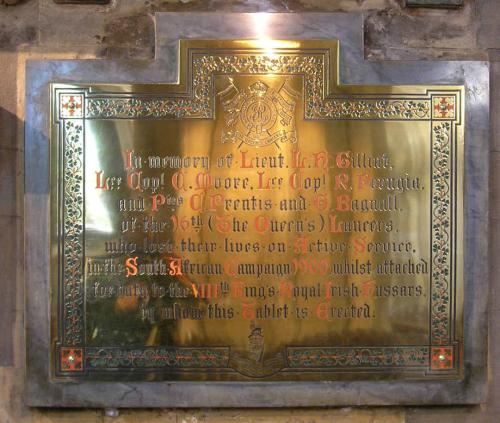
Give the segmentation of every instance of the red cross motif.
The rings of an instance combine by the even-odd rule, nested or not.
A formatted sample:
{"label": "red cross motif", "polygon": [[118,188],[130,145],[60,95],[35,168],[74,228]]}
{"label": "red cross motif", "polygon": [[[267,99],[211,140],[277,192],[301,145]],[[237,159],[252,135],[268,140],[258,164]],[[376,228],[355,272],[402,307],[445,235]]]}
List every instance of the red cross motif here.
{"label": "red cross motif", "polygon": [[453,347],[432,347],[431,358],[431,369],[436,370],[446,370],[453,369],[454,365],[453,360]]}
{"label": "red cross motif", "polygon": [[61,118],[79,118],[83,117],[83,96],[81,95],[61,94],[60,99],[60,112]]}
{"label": "red cross motif", "polygon": [[433,97],[433,118],[448,118],[453,119],[455,116],[455,97]]}
{"label": "red cross motif", "polygon": [[83,371],[83,349],[79,348],[61,348],[61,371]]}

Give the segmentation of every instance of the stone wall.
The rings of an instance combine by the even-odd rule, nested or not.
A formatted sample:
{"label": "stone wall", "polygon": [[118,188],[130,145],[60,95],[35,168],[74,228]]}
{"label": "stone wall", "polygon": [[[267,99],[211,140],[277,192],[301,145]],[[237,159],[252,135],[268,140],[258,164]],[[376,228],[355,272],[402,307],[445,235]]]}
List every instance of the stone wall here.
{"label": "stone wall", "polygon": [[[497,422],[500,418],[500,362],[496,358],[500,352],[500,295],[494,291],[500,288],[500,261],[494,256],[500,252],[500,238],[494,235],[500,228],[500,7],[498,0],[465,0],[459,9],[407,8],[402,0],[113,0],[107,5],[57,4],[52,0],[0,0],[0,231],[1,235],[0,254],[0,423],[31,423],[164,422],[288,422],[292,423],[349,422],[383,423],[452,422]],[[155,11],[198,11],[271,12],[346,11],[363,13],[365,24],[365,55],[368,60],[429,59],[491,60],[491,96],[492,134],[490,146],[491,170],[490,243],[491,247],[490,338],[490,390],[487,404],[473,407],[305,409],[299,410],[122,410],[118,418],[105,417],[101,410],[32,410],[23,405],[24,377],[23,284],[23,174],[24,70],[26,59],[127,58],[150,60],[154,54],[154,34],[153,17]]]}

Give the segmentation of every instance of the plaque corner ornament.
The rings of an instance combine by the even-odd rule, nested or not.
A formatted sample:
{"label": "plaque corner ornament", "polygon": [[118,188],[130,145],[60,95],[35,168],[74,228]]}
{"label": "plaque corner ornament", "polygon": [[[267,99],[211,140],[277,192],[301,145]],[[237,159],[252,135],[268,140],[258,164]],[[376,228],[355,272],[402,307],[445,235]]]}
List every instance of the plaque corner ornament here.
{"label": "plaque corner ornament", "polygon": [[449,96],[441,95],[432,95],[433,115],[432,113],[433,119],[443,119],[454,120],[456,116],[456,95]]}
{"label": "plaque corner ornament", "polygon": [[62,373],[71,372],[84,372],[84,348],[66,347],[60,347],[60,369]]}
{"label": "plaque corner ornament", "polygon": [[454,356],[454,346],[440,346],[438,347],[432,347],[431,354],[431,370],[450,370],[454,369],[455,365]]}
{"label": "plaque corner ornament", "polygon": [[84,94],[68,93],[59,93],[59,112],[60,110],[59,119],[66,119],[70,118],[77,119],[84,117]]}

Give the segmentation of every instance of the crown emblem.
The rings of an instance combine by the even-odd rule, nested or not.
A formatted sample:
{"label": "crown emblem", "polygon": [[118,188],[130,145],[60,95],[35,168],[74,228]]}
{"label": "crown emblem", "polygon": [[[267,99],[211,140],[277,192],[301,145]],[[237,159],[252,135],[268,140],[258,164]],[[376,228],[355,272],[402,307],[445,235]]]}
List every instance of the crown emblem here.
{"label": "crown emblem", "polygon": [[259,97],[263,97],[265,96],[267,92],[269,87],[264,83],[262,81],[258,81],[251,85],[250,84],[249,90],[252,94],[256,95]]}

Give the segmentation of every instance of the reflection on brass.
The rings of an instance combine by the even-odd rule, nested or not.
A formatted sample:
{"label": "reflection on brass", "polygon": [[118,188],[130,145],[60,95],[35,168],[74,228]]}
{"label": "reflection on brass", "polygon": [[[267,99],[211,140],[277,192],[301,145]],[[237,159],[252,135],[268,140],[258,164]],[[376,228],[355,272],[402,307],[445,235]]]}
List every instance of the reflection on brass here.
{"label": "reflection on brass", "polygon": [[463,183],[463,86],[349,86],[338,83],[338,43],[334,41],[267,41],[181,41],[179,85],[52,84],[52,178],[51,243],[53,371],[55,377],[112,380],[277,381],[414,378],[427,379],[461,378],[463,365],[462,303]]}

